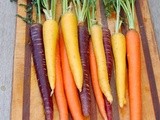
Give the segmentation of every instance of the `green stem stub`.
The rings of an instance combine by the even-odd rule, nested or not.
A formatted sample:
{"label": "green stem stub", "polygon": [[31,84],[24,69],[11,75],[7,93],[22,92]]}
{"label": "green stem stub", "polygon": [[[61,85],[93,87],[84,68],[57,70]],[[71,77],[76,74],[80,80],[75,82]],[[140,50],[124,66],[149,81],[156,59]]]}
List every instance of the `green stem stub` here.
{"label": "green stem stub", "polygon": [[118,33],[121,26],[120,13],[121,8],[120,3],[120,1],[118,0],[116,2],[116,15],[117,13],[116,17],[116,21],[115,32]]}
{"label": "green stem stub", "polygon": [[30,24],[30,25],[34,23],[35,22],[32,18],[33,5],[35,5],[35,3],[31,2],[33,3],[26,4],[28,5],[23,4],[19,4],[19,6],[21,6],[25,8],[26,12],[26,17],[24,17],[18,14],[15,15],[20,18],[25,22],[28,24]]}
{"label": "green stem stub", "polygon": [[56,4],[57,0],[40,0],[41,2],[42,7],[43,5],[43,11],[47,20],[53,19],[54,21],[55,19],[56,14],[55,16],[56,10]]}
{"label": "green stem stub", "polygon": [[76,13],[76,14],[78,18],[79,23],[85,22],[87,16],[87,12],[89,8],[89,2],[91,1],[87,0],[83,0],[83,2],[79,0],[73,0],[74,5]]}
{"label": "green stem stub", "polygon": [[96,19],[96,2],[98,1],[94,0],[89,0],[89,5],[87,11],[86,15],[87,13],[87,17],[88,29],[90,33],[90,30],[91,26],[96,25],[94,24],[98,24],[98,23]]}
{"label": "green stem stub", "polygon": [[135,0],[124,0],[126,1],[122,0],[121,1],[120,3],[125,13],[126,13],[129,26],[129,29],[135,29],[135,22],[134,24],[135,20],[135,16],[134,13],[135,15],[134,6]]}

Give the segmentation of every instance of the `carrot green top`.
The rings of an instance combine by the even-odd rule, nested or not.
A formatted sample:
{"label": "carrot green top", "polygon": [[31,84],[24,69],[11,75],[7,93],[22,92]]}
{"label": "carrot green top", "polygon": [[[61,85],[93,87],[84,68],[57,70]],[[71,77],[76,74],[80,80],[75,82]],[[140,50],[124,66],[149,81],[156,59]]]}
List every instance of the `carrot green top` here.
{"label": "carrot green top", "polygon": [[87,11],[89,7],[89,0],[83,0],[83,3],[82,0],[73,0],[73,1],[75,8],[76,14],[78,18],[79,24],[81,22],[85,22],[87,15]]}
{"label": "carrot green top", "polygon": [[129,29],[135,29],[135,26],[134,21],[135,20],[134,16],[135,18],[134,13],[135,15],[134,6],[135,0],[120,0],[121,2],[120,3],[127,16],[129,27]]}
{"label": "carrot green top", "polygon": [[40,0],[43,7],[43,11],[45,14],[45,16],[47,20],[51,19],[55,20],[56,6],[56,4],[57,0]]}
{"label": "carrot green top", "polygon": [[120,20],[120,10],[121,12],[120,0],[116,0],[115,6],[116,14],[116,22],[115,29],[115,33],[118,33],[120,28],[121,28],[122,20]]}
{"label": "carrot green top", "polygon": [[25,22],[28,24],[32,24],[35,23],[35,22],[32,18],[33,5],[34,6],[36,7],[36,19],[37,17],[36,22],[42,24],[41,23],[41,9],[40,0],[31,0],[33,1],[26,5],[24,4],[18,4],[21,6],[25,8],[26,10],[27,16],[25,17],[20,16],[22,15],[17,14],[16,16],[20,18]]}
{"label": "carrot green top", "polygon": [[97,24],[98,23],[96,19],[96,1],[98,0],[89,0],[89,8],[87,10],[87,20],[89,32],[90,32],[90,30],[91,26]]}

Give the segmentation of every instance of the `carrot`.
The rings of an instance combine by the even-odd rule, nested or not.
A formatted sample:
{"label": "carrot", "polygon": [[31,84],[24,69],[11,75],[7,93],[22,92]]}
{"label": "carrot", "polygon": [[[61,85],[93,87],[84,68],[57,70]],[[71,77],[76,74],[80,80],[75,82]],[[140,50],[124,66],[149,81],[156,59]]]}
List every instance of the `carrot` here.
{"label": "carrot", "polygon": [[[76,15],[70,10],[65,12],[64,12],[61,19],[61,23],[62,31],[64,38],[64,40],[66,48],[68,58],[70,67],[75,81],[76,85],[80,92],[81,90],[82,92],[83,78],[83,74],[82,65],[80,57],[78,41],[78,34],[77,23],[78,25]],[[64,0],[64,2],[65,4],[65,0]]]}
{"label": "carrot", "polygon": [[[82,64],[83,72],[83,80],[82,91],[80,93],[80,98],[82,107],[83,115],[86,117],[90,116],[91,110],[91,97],[90,84],[90,78],[89,61],[89,34],[87,25],[85,23],[86,17],[86,13],[87,13],[86,9],[88,9],[89,4],[89,1],[85,0],[83,2],[83,4],[80,4],[80,0],[73,0],[75,7],[76,13],[78,20],[78,37],[79,43],[80,55]],[[80,6],[81,6],[81,8],[77,7]]]}
{"label": "carrot", "polygon": [[127,47],[127,55],[128,67],[129,89],[129,93],[130,111],[130,119],[133,120],[142,120],[142,106],[141,89],[141,59],[140,44],[140,40],[139,33],[136,31],[135,26],[135,20],[134,16],[135,12],[134,9],[134,5],[135,1],[133,0],[130,1],[128,0],[124,1],[121,1],[121,5],[123,8],[127,16],[128,21],[129,25],[129,30],[128,30],[126,35]]}
{"label": "carrot", "polygon": [[[113,69],[113,57],[112,53],[111,40],[111,36],[110,31],[107,27],[103,26],[105,27],[102,27],[103,37],[103,42],[105,50],[106,59],[107,61],[107,65],[108,75],[109,81],[111,81],[111,77]],[[106,98],[104,95],[105,109],[107,113],[107,116],[108,120],[112,120],[112,106]]]}
{"label": "carrot", "polygon": [[98,73],[96,60],[93,49],[92,43],[91,40],[89,44],[90,60],[90,64],[91,76],[92,84],[95,96],[99,110],[104,120],[107,120],[107,116],[105,110],[105,106],[102,92],[101,91],[98,80]]}
{"label": "carrot", "polygon": [[58,25],[56,21],[54,20],[48,20],[44,22],[43,27],[43,36],[44,44],[45,52],[46,60],[47,68],[48,76],[50,84],[52,90],[52,94],[55,87],[55,81],[56,77],[55,79],[56,74],[55,76],[56,70],[55,72],[56,67],[55,62],[56,64],[56,48],[58,36]]}
{"label": "carrot", "polygon": [[[52,1],[52,2],[49,0],[42,0],[41,3],[43,7],[43,11],[45,15],[46,20],[45,21],[43,25],[43,36],[45,52],[46,61],[48,76],[50,85],[52,90],[51,94],[53,94],[53,93],[55,86],[55,72],[56,66],[55,68],[56,58],[56,48],[58,37],[58,24],[55,20],[55,14],[56,4],[56,0]],[[50,6],[50,11],[49,8],[49,4]]]}
{"label": "carrot", "polygon": [[55,92],[55,96],[57,103],[60,116],[60,120],[68,120],[69,118],[68,109],[67,102],[64,89],[64,81],[62,75],[61,60],[60,55],[59,44],[57,44],[56,55],[56,81]]}
{"label": "carrot", "polygon": [[91,99],[90,86],[89,82],[90,78],[89,61],[89,34],[87,26],[84,25],[84,26],[79,25],[79,40],[81,60],[83,64],[82,63],[83,71],[83,82],[84,80],[82,90],[80,93],[80,97],[82,106],[82,110],[85,117],[86,115],[86,117],[90,115],[91,107]]}
{"label": "carrot", "polygon": [[127,45],[127,55],[129,75],[129,91],[130,109],[130,114],[131,120],[141,120],[142,118],[142,108],[141,91],[141,62],[140,57],[141,59],[140,46],[140,40],[138,32],[134,30],[129,30],[126,35]]}
{"label": "carrot", "polygon": [[70,110],[72,116],[74,120],[84,120],[84,118],[82,112],[81,105],[78,94],[78,91],[75,84],[70,68],[68,59],[64,43],[63,38],[63,36],[61,30],[60,31],[60,50],[61,56],[62,68],[64,83],[65,92],[67,100],[68,106]]}
{"label": "carrot", "polygon": [[112,35],[112,46],[114,57],[115,63],[115,67],[116,81],[116,85],[118,98],[119,102],[119,106],[122,107],[126,104],[125,94],[126,86],[126,43],[125,36],[121,33],[114,33],[116,34]]}
{"label": "carrot", "polygon": [[110,103],[112,103],[113,99],[111,93],[111,89],[109,83],[108,74],[106,61],[104,49],[102,38],[102,30],[101,26],[97,25],[93,25],[91,28],[91,35],[93,46],[94,51],[96,59],[98,71],[98,75],[100,87],[103,93],[107,98]]}

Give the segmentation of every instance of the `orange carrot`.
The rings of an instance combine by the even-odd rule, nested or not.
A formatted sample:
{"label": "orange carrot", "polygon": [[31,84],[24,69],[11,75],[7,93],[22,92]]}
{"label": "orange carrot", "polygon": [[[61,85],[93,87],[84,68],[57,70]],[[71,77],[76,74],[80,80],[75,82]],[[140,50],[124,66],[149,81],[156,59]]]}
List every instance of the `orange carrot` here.
{"label": "orange carrot", "polygon": [[60,60],[61,60],[60,55],[59,47],[59,43],[57,44],[56,57],[56,79],[55,94],[56,100],[58,107],[58,108],[60,115],[60,120],[67,120],[69,119],[68,114],[68,109],[67,102],[64,90],[64,83],[62,75],[61,63]]}
{"label": "orange carrot", "polygon": [[141,61],[140,44],[140,40],[138,32],[135,30],[129,30],[126,35],[127,45],[127,54],[129,74],[129,91],[130,109],[130,116],[131,120],[141,120],[142,118],[142,112],[141,89]]}
{"label": "orange carrot", "polygon": [[62,32],[60,30],[60,51],[61,55],[62,69],[64,81],[64,86],[67,100],[70,111],[72,116],[74,120],[84,120],[83,113],[82,114],[81,104],[79,99],[78,92],[76,85],[74,81],[73,76],[71,72],[67,55],[64,43],[63,38]]}
{"label": "orange carrot", "polygon": [[104,119],[105,120],[107,120],[107,116],[105,111],[105,107],[103,95],[100,88],[99,84],[98,77],[97,67],[96,60],[93,49],[92,42],[90,41],[89,47],[90,57],[89,55],[90,59],[90,67],[92,80],[92,84],[95,96],[99,110],[101,114]]}
{"label": "orange carrot", "polygon": [[126,1],[121,1],[121,5],[126,14],[128,21],[128,30],[126,36],[127,52],[128,70],[129,86],[129,90],[130,114],[130,120],[142,120],[142,107],[141,90],[141,56],[140,43],[140,39],[139,34],[136,30],[135,23],[135,7],[134,9],[135,0],[124,0]]}

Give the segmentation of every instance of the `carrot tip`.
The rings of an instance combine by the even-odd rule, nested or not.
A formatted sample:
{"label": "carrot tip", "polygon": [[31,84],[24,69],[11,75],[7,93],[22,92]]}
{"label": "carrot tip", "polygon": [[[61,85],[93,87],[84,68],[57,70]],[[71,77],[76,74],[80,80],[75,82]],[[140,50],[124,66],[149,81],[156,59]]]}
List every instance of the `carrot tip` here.
{"label": "carrot tip", "polygon": [[82,88],[78,88],[79,92],[83,91],[82,90]]}
{"label": "carrot tip", "polygon": [[50,96],[52,96],[54,92],[53,88],[50,94]]}
{"label": "carrot tip", "polygon": [[120,108],[123,108],[124,104],[122,102],[120,103],[119,104]]}
{"label": "carrot tip", "polygon": [[110,91],[109,93],[105,93],[107,94],[105,95],[108,101],[111,103],[113,102],[113,98],[111,94],[110,95]]}
{"label": "carrot tip", "polygon": [[119,104],[120,108],[123,108],[126,103],[126,99],[125,98],[121,101],[119,101]]}

